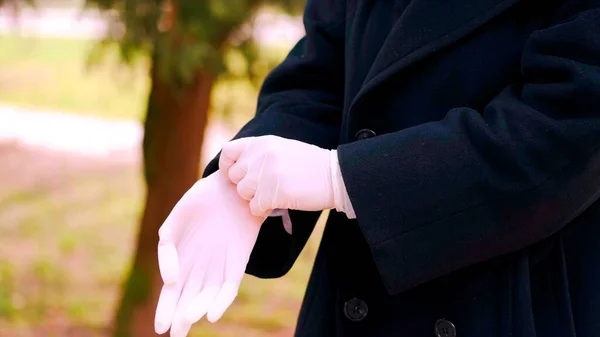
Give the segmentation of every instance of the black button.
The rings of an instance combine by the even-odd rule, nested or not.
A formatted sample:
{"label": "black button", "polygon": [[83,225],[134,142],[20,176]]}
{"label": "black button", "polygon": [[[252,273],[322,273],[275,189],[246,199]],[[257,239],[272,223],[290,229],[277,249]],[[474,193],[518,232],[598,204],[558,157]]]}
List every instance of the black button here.
{"label": "black button", "polygon": [[435,333],[437,337],[456,337],[456,329],[453,323],[444,319],[440,319],[436,321],[435,326]]}
{"label": "black button", "polygon": [[366,316],[368,312],[368,308],[365,302],[356,298],[354,298],[345,303],[344,310],[345,315],[349,320],[354,321],[359,321],[363,320]]}
{"label": "black button", "polygon": [[361,140],[369,138],[376,136],[376,134],[373,130],[367,129],[361,129],[356,133],[355,137],[357,140]]}

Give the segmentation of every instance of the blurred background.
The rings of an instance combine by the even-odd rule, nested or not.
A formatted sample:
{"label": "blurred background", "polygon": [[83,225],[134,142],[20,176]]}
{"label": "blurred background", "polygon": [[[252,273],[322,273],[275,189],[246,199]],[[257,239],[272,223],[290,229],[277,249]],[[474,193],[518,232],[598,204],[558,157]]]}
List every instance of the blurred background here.
{"label": "blurred background", "polygon": [[[300,15],[306,0],[0,0],[0,336],[153,336],[153,315],[161,283],[156,262],[157,229],[181,195],[197,180],[205,164],[254,113],[258,89],[267,73],[280,62],[304,32]],[[291,336],[320,235],[320,226],[291,272],[280,280],[260,280],[247,275],[235,303],[218,323],[201,322],[191,331],[193,336],[216,337],[245,336],[278,337]]]}

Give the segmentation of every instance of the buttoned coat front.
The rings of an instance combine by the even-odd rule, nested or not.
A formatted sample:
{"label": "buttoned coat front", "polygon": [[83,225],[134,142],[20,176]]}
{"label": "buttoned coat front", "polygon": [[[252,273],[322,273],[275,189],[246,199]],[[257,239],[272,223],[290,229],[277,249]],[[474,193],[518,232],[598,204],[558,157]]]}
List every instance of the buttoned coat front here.
{"label": "buttoned coat front", "polygon": [[[265,80],[258,101],[257,114],[235,138],[272,134],[338,150],[341,173],[358,219],[348,220],[343,213],[330,213],[296,328],[297,337],[575,337],[596,337],[600,332],[600,138],[600,0],[309,0],[304,14],[306,33],[286,58]],[[293,235],[286,234],[279,218],[271,218],[263,225],[246,272],[264,278],[280,277],[290,269],[312,231],[319,212],[291,211]],[[205,175],[217,170],[216,159],[206,168]]]}

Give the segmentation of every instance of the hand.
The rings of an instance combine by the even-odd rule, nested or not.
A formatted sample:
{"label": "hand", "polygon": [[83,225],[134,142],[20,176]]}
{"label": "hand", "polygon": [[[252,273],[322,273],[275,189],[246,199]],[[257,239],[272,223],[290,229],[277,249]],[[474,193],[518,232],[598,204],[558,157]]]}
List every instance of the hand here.
{"label": "hand", "polygon": [[220,171],[236,184],[238,193],[243,199],[250,201],[250,207],[252,214],[263,217],[268,216],[274,209],[290,209],[310,211],[317,211],[334,208],[335,204],[332,177],[332,157],[335,161],[338,156],[331,156],[331,151],[312,145],[297,141],[274,136],[263,136],[237,139],[226,144],[221,152],[219,164]]}
{"label": "hand", "polygon": [[258,217],[250,214],[248,202],[239,197],[233,184],[218,171],[206,178],[199,180],[180,200],[159,230],[158,258],[161,275],[164,283],[156,309],[155,324],[155,333],[162,334],[171,328],[171,337],[186,337],[192,324],[200,320],[206,313],[208,321],[215,322],[220,318],[236,297],[251,252],[265,217]]}

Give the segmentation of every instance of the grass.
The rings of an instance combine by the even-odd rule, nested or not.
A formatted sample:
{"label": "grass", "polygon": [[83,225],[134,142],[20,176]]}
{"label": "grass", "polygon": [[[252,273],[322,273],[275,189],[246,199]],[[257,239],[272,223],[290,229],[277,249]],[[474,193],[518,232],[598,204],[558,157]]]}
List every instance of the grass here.
{"label": "grass", "polygon": [[[9,149],[1,154],[15,164],[12,169],[0,170],[0,184],[4,187],[0,196],[0,237],[4,238],[0,250],[0,288],[4,290],[0,295],[0,325],[4,329],[13,328],[34,329],[56,325],[63,326],[101,326],[109,316],[132,249],[133,238],[142,192],[138,173],[135,167],[112,167],[91,161],[76,163],[69,159],[48,154],[32,154],[23,150]],[[20,171],[19,167],[27,167],[26,172]]]}
{"label": "grass", "polygon": [[0,36],[0,79],[0,102],[14,104],[30,108],[38,108],[63,111],[81,115],[98,116],[109,119],[129,119],[142,120],[149,84],[146,72],[147,65],[141,61],[133,67],[126,67],[119,63],[115,53],[109,53],[104,61],[89,68],[88,63],[88,54],[94,45],[95,41],[52,38],[27,38],[16,36]]}
{"label": "grass", "polygon": [[[0,336],[39,336],[38,331],[44,331],[44,336],[67,336],[66,330],[79,329],[84,332],[73,334],[79,336],[93,336],[92,332],[104,328],[112,317],[122,282],[131,258],[143,193],[142,184],[138,168],[130,164],[110,164],[88,159],[60,157],[54,154],[31,153],[13,146],[3,150],[0,146],[0,156],[11,159],[12,166],[0,165],[0,236],[3,240],[0,249]],[[231,337],[243,335],[247,337],[291,336],[320,235],[316,233],[290,273],[281,279],[261,280],[246,276],[239,297],[219,323],[213,324],[203,322],[193,329],[193,335],[200,337]]]}
{"label": "grass", "polygon": [[[87,40],[52,38],[36,38],[13,35],[0,36],[0,103],[16,105],[21,107],[46,110],[55,110],[80,115],[99,117],[106,119],[137,120],[141,121],[144,117],[147,97],[150,85],[148,75],[148,60],[142,58],[132,66],[126,66],[119,62],[116,48],[110,49],[103,59],[90,65],[88,57],[96,42]],[[254,114],[256,103],[257,89],[249,79],[232,79],[223,77],[216,82],[213,90],[211,115],[233,126],[238,128]],[[290,46],[262,48],[263,61],[256,64],[264,66],[264,61],[278,62],[285,56]],[[238,57],[227,57],[226,62],[233,72],[246,68],[245,59]]]}

